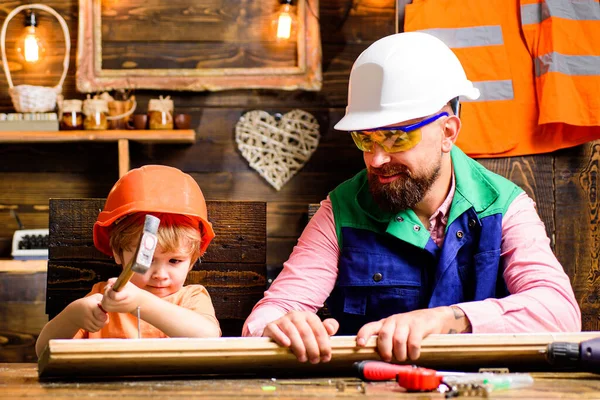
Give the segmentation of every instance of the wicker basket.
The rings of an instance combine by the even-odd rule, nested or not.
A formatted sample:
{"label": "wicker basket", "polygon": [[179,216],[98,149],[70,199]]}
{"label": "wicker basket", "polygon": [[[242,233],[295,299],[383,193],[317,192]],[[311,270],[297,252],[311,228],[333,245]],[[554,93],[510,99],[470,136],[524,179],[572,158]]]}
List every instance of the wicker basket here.
{"label": "wicker basket", "polygon": [[[68,27],[65,21],[56,11],[49,7],[41,4],[27,4],[15,8],[7,17],[3,23],[0,40],[3,66],[9,87],[9,92],[13,105],[17,112],[47,112],[52,111],[56,108],[57,98],[62,93],[62,86],[66,77],[69,65],[70,50],[71,46]],[[6,55],[5,44],[7,30],[9,21],[17,14],[26,9],[37,9],[46,11],[56,17],[60,24],[64,33],[66,50],[63,65],[63,72],[58,85],[54,87],[50,87],[27,85],[22,85],[14,86],[11,77]]]}

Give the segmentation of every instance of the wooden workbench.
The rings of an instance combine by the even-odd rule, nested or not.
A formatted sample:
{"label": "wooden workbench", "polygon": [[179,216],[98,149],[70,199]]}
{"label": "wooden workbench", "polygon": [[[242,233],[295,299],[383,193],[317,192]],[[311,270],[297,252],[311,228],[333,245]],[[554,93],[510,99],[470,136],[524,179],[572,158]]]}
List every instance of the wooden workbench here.
{"label": "wooden workbench", "polygon": [[[174,379],[153,379],[67,382],[63,381],[41,382],[38,378],[37,364],[0,363],[0,399],[26,398],[39,399],[131,399],[206,398],[231,399],[280,398],[285,399],[346,397],[367,399],[444,399],[440,393],[406,393],[393,382],[365,383],[363,394],[359,381],[346,377],[342,378],[270,379],[228,379],[212,378]],[[534,385],[527,388],[492,392],[489,398],[547,399],[556,398],[600,399],[600,376],[586,373],[533,373]],[[344,391],[335,386],[338,380],[345,380]],[[298,383],[314,383],[319,381],[323,385],[302,385]]]}

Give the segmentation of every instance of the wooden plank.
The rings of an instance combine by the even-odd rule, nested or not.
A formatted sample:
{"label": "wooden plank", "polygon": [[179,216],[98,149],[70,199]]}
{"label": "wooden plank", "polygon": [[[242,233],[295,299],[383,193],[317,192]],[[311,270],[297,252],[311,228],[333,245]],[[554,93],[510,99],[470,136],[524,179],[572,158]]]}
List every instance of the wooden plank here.
{"label": "wooden plank", "polygon": [[[62,377],[76,378],[90,376],[145,376],[222,374],[243,373],[275,373],[283,371],[325,373],[332,370],[348,373],[355,361],[380,359],[376,349],[377,337],[371,337],[364,348],[357,348],[354,336],[333,336],[331,340],[332,350],[332,361],[315,365],[298,362],[290,349],[279,346],[268,338],[234,338],[206,339],[184,338],[131,340],[127,339],[85,339],[51,340],[38,361],[39,376],[44,379]],[[423,340],[419,362],[420,366],[458,369],[491,366],[495,367],[519,364],[523,367],[535,365],[543,369],[551,369],[545,358],[545,351],[548,344],[556,341],[579,342],[599,336],[600,332],[582,333],[553,333],[482,335],[471,334],[459,335],[431,335]]]}
{"label": "wooden plank", "polygon": [[195,132],[190,129],[186,130],[100,130],[96,131],[92,130],[79,130],[54,132],[34,131],[26,131],[12,132],[6,131],[0,132],[0,143],[46,142],[92,141],[113,141],[117,142],[123,139],[145,142],[178,143],[195,143]]}
{"label": "wooden plank", "polygon": [[600,140],[558,152],[555,159],[557,173],[555,178],[556,190],[556,253],[569,276],[582,313],[582,326],[584,330],[595,330],[600,329],[600,202],[598,195],[600,184]]}

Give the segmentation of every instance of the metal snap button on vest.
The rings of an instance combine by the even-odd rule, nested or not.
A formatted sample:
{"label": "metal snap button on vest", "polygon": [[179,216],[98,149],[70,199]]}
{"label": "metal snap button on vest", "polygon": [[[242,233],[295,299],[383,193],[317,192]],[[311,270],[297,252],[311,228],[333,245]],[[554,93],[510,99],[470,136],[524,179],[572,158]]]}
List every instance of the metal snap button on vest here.
{"label": "metal snap button on vest", "polygon": [[414,225],[413,227],[414,231],[419,231],[421,229],[419,225]]}
{"label": "metal snap button on vest", "polygon": [[472,228],[478,223],[474,220],[476,219],[470,219],[468,223],[468,225],[471,229]]}
{"label": "metal snap button on vest", "polygon": [[373,280],[376,282],[380,282],[383,278],[382,274],[380,273],[375,273],[373,276]]}
{"label": "metal snap button on vest", "polygon": [[402,222],[404,221],[403,217],[399,216],[396,217],[397,222]]}
{"label": "metal snap button on vest", "polygon": [[459,239],[463,238],[464,234],[462,231],[457,231],[456,235]]}

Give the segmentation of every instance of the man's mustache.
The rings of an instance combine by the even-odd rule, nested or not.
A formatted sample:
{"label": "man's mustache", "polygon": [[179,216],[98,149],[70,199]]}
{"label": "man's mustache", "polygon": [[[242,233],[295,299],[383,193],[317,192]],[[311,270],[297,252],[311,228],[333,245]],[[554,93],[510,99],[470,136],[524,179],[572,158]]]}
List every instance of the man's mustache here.
{"label": "man's mustache", "polygon": [[402,174],[406,175],[411,176],[410,172],[405,166],[399,165],[385,165],[379,168],[369,167],[369,173],[375,175],[392,176],[390,175]]}

